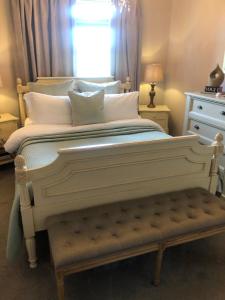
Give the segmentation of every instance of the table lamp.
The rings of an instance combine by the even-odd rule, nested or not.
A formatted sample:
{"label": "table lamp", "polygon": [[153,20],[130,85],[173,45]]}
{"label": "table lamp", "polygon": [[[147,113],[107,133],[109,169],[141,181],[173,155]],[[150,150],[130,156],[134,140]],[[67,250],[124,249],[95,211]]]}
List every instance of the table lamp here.
{"label": "table lamp", "polygon": [[155,89],[156,84],[157,84],[162,81],[163,81],[163,72],[161,64],[148,64],[145,71],[145,78],[144,80],[145,82],[150,84],[151,85],[151,89],[149,94],[150,98],[150,102],[147,106],[150,108],[154,108],[155,106],[154,102],[154,98],[156,94]]}

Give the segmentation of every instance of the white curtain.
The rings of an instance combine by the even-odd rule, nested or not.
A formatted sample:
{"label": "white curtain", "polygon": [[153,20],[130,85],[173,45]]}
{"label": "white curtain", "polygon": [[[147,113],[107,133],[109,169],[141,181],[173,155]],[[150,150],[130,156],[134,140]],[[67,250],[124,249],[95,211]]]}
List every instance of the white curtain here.
{"label": "white curtain", "polygon": [[129,76],[133,84],[133,88],[138,91],[140,80],[140,50],[141,42],[140,19],[141,15],[140,2],[139,0],[129,0],[128,5],[120,6],[122,1],[118,0],[112,0],[115,7],[115,12],[114,16],[112,20],[113,40],[112,57],[112,69],[115,79],[126,81],[126,77]]}

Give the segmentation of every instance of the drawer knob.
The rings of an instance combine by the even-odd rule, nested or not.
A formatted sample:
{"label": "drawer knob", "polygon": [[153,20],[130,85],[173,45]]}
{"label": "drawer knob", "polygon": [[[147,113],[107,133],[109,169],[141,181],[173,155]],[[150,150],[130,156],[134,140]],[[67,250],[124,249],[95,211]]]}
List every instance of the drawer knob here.
{"label": "drawer knob", "polygon": [[221,111],[221,115],[225,116],[225,111]]}
{"label": "drawer knob", "polygon": [[200,110],[201,110],[204,108],[200,105],[196,107]]}
{"label": "drawer knob", "polygon": [[197,125],[194,125],[194,127],[197,131],[198,130],[201,128]]}

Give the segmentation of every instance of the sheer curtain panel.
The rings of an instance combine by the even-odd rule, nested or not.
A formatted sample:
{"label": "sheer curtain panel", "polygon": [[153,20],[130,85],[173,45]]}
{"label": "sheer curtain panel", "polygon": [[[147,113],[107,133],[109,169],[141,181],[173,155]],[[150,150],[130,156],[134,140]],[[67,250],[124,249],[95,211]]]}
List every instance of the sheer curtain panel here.
{"label": "sheer curtain panel", "polygon": [[74,4],[75,4],[75,0],[11,0],[13,26],[15,37],[16,55],[15,59],[16,63],[16,71],[17,75],[26,81],[33,81],[39,76],[73,76],[73,37],[72,39],[73,21],[71,11]]}
{"label": "sheer curtain panel", "polygon": [[112,57],[112,71],[115,79],[125,80],[128,75],[132,81],[135,89],[138,90],[139,86],[140,76],[140,42],[141,38],[140,21],[141,12],[139,0],[128,0],[126,5],[122,5],[123,1],[119,0],[112,0],[115,7],[115,11],[114,16],[112,20],[113,40]]}

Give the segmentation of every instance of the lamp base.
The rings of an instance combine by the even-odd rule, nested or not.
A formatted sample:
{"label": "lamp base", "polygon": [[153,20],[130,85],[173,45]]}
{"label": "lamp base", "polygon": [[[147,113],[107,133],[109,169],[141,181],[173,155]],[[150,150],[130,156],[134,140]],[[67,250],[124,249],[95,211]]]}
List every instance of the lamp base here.
{"label": "lamp base", "polygon": [[150,108],[155,108],[157,106],[153,103],[150,103],[146,106]]}
{"label": "lamp base", "polygon": [[156,107],[155,106],[154,102],[154,98],[156,94],[154,89],[156,84],[154,83],[149,84],[151,85],[151,89],[149,93],[150,101],[150,102],[147,106],[147,107],[152,108]]}

